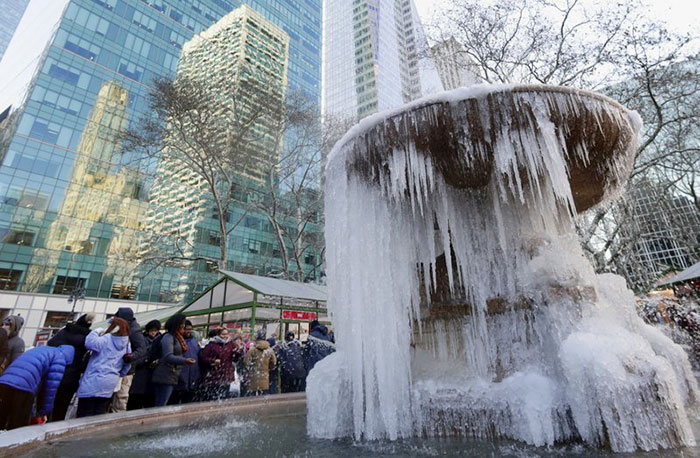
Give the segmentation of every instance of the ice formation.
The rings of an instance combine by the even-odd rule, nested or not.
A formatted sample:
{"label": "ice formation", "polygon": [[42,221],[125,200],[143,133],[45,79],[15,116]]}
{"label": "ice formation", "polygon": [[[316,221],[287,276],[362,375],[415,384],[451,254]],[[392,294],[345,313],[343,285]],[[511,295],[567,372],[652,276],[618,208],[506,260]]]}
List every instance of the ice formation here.
{"label": "ice formation", "polygon": [[510,438],[541,446],[574,439],[618,451],[645,450],[695,444],[686,409],[698,400],[698,388],[683,350],[635,315],[633,296],[620,277],[595,274],[583,255],[572,227],[572,215],[614,194],[629,174],[640,123],[636,114],[597,94],[547,87],[479,86],[450,92],[365,119],[337,144],[327,162],[326,225],[329,301],[339,351],[317,364],[307,380],[308,429],[311,436],[327,438],[350,436],[359,440],[394,439],[416,435],[462,435]]}

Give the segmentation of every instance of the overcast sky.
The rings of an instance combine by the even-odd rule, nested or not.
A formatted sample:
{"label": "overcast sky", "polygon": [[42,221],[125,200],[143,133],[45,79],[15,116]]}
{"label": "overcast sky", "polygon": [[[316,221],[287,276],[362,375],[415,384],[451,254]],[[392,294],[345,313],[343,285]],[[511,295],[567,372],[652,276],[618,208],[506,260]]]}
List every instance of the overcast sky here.
{"label": "overcast sky", "polygon": [[[667,22],[672,29],[681,32],[687,32],[694,31],[697,35],[700,24],[700,0],[646,0],[650,13],[650,17],[659,18]],[[445,4],[450,2],[450,0],[414,0],[422,20],[425,24],[436,10],[441,9]]]}

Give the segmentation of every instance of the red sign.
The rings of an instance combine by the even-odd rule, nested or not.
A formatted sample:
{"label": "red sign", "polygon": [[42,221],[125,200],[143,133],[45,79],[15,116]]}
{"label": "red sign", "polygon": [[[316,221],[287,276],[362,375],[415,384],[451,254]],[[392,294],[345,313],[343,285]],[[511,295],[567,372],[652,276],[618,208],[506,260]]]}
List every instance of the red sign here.
{"label": "red sign", "polygon": [[51,331],[49,330],[42,330],[37,332],[34,345],[35,346],[37,347],[46,345],[51,336]]}
{"label": "red sign", "polygon": [[316,320],[317,316],[316,312],[297,311],[291,310],[282,310],[282,318],[285,320],[311,321]]}

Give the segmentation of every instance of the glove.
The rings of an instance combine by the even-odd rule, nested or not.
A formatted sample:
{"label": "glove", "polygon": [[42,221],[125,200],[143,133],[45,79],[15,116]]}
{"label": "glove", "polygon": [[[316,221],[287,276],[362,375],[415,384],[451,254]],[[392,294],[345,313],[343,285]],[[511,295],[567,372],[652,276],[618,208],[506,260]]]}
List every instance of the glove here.
{"label": "glove", "polygon": [[133,359],[133,354],[131,353],[126,353],[123,357],[123,361],[126,363],[130,363]]}
{"label": "glove", "polygon": [[31,418],[30,424],[33,425],[42,425],[46,423],[47,421],[47,416],[43,415],[44,416],[36,416]]}

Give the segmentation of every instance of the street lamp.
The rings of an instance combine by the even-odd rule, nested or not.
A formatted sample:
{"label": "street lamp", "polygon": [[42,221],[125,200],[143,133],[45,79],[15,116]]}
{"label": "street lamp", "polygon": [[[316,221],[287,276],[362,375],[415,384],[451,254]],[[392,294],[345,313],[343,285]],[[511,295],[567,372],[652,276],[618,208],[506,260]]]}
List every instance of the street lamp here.
{"label": "street lamp", "polygon": [[81,286],[73,289],[70,294],[67,300],[70,303],[72,303],[71,316],[71,320],[74,320],[75,312],[74,312],[77,301],[85,299],[85,288]]}

